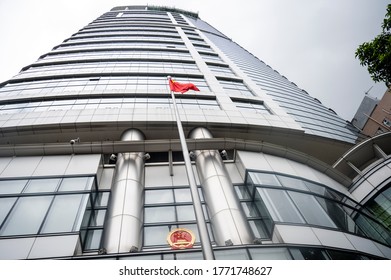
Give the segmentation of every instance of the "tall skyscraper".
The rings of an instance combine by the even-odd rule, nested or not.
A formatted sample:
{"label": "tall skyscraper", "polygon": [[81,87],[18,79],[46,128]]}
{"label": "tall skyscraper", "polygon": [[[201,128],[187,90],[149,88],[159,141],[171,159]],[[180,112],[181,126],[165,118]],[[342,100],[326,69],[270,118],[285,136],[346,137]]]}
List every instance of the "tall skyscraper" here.
{"label": "tall skyscraper", "polygon": [[[354,127],[269,66],[191,12],[173,8],[149,6],[125,6],[114,8],[86,26],[12,78],[0,84],[0,259],[41,259],[50,258],[81,259],[92,258],[135,259],[391,259],[391,222],[390,134],[386,133],[370,139],[364,139]],[[177,108],[192,163],[189,169],[185,164],[188,155],[183,150],[168,82],[169,75],[178,83],[193,83],[199,90],[176,95]],[[189,182],[193,173],[196,185],[194,190]],[[201,216],[195,206],[200,204]]]}

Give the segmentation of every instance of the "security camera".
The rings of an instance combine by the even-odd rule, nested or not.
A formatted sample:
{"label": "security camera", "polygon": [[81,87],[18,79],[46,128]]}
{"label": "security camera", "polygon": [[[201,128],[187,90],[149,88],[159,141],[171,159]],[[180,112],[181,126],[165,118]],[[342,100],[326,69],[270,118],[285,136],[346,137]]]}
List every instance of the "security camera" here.
{"label": "security camera", "polygon": [[70,142],[70,144],[73,145],[76,143],[80,142],[80,138],[79,137],[75,139],[71,139]]}
{"label": "security camera", "polygon": [[111,164],[116,163],[117,159],[117,156],[115,154],[111,154],[109,159],[109,163],[113,163]]}
{"label": "security camera", "polygon": [[227,150],[222,150],[221,153],[220,153],[223,158],[227,158],[228,156],[227,152],[225,151]]}
{"label": "security camera", "polygon": [[144,160],[149,160],[151,157],[149,153],[145,153],[143,157]]}
{"label": "security camera", "polygon": [[197,156],[196,155],[193,151],[190,151],[189,154],[189,156],[191,160],[195,160]]}

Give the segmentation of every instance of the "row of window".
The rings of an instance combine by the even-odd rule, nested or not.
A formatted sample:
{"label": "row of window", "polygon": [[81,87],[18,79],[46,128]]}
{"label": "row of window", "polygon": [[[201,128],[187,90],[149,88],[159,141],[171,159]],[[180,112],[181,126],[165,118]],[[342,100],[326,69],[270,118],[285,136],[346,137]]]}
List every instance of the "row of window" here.
{"label": "row of window", "polygon": [[114,71],[129,72],[165,72],[169,73],[176,72],[199,72],[197,65],[193,63],[185,63],[161,61],[160,62],[148,61],[114,61],[112,62],[94,62],[72,63],[58,65],[38,66],[34,66],[23,72],[18,75],[19,78],[25,74],[31,75],[35,73],[39,75],[40,73],[47,74],[66,74],[70,72],[104,72],[106,73]]}
{"label": "row of window", "polygon": [[[85,250],[99,249],[109,198],[109,192],[97,192],[93,177],[73,177],[71,178],[58,178],[7,180],[0,180],[0,236],[51,234],[74,232],[80,232],[83,245]],[[306,224],[345,231],[371,238],[386,244],[391,244],[390,231],[363,212],[358,211],[358,205],[340,193],[321,185],[303,179],[277,174],[258,172],[248,172],[245,186],[235,186],[235,189],[251,228],[256,238],[270,239],[274,223]],[[188,187],[146,189],[144,207],[144,247],[159,246],[167,246],[166,236],[173,228],[186,227],[194,232],[199,243],[198,233],[191,195]],[[389,198],[382,202],[388,194],[388,189],[384,195],[377,197],[369,207],[378,217],[387,211],[378,212],[378,205],[383,205],[383,209],[389,209]],[[210,236],[213,243],[213,233],[208,220],[208,212],[200,187],[199,192]],[[318,256],[326,257],[323,253]]]}
{"label": "row of window", "polygon": [[255,95],[251,92],[251,91],[243,82],[235,81],[219,80],[219,82],[228,94],[231,94],[236,95],[250,97]]}
{"label": "row of window", "polygon": [[[187,72],[191,71],[198,72],[199,70],[196,63],[164,61],[157,62],[153,61],[148,61],[133,60],[129,61],[117,61],[87,62],[79,63],[70,61],[69,63],[57,64],[42,66],[33,66],[18,75],[19,78],[25,74],[39,73],[41,72],[45,74],[51,73],[54,74],[65,74],[71,71],[105,72],[105,73],[113,71],[144,72],[165,72],[169,73],[181,71],[182,72]],[[221,65],[208,64],[209,69],[216,74],[219,75],[234,77],[236,76],[229,67]],[[69,58],[68,56],[64,62],[68,62]],[[228,89],[228,86],[225,82],[224,84]],[[60,61],[57,57],[56,62]],[[97,59],[97,55],[93,58]],[[159,57],[163,57],[160,54]],[[74,55],[73,57],[78,57]]]}
{"label": "row of window", "polygon": [[[232,249],[224,248],[214,249],[214,255],[216,260],[295,260],[374,260],[381,259],[372,256],[362,255],[352,252],[337,250],[309,247],[268,247],[265,246],[261,247],[239,248]],[[203,260],[203,256],[201,250],[187,250],[182,252],[178,251],[174,253],[172,252],[153,254],[140,254],[136,255],[133,253],[132,255],[113,257],[111,256],[102,258],[104,259],[137,260]]]}
{"label": "row of window", "polygon": [[86,250],[99,248],[101,236],[103,229],[109,198],[109,192],[98,192],[93,177],[73,177],[69,178],[51,178],[16,180],[0,180],[0,236],[6,236],[60,234],[73,232],[81,234],[82,247]]}
{"label": "row of window", "polygon": [[175,37],[175,38],[163,36],[156,37],[152,36],[139,36],[135,37],[131,36],[106,36],[104,37],[95,37],[81,38],[69,40],[61,44],[61,47],[95,44],[120,43],[118,44],[126,43],[124,44],[133,43],[168,43],[178,45],[182,45],[183,43],[180,37]]}
{"label": "row of window", "polygon": [[191,58],[190,53],[186,52],[169,52],[161,50],[155,50],[152,49],[148,50],[135,50],[131,52],[127,51],[122,51],[116,50],[112,51],[106,50],[96,51],[78,52],[74,53],[58,54],[52,53],[44,58],[45,62],[50,60],[57,61],[68,61],[68,60],[84,58],[85,59],[120,59],[135,59],[139,58],[148,59],[184,59]]}
{"label": "row of window", "polygon": [[[292,115],[305,129],[307,133],[313,134],[329,138],[332,138],[349,142],[354,142],[357,138],[357,133],[353,132],[354,128],[346,124],[344,120],[335,115],[331,116],[331,112],[326,108],[317,103],[312,102],[313,106],[309,106],[306,110],[302,110],[302,106],[308,102],[311,104],[312,99],[295,85],[287,80],[277,72],[258,59],[235,44],[229,42],[224,38],[208,33],[205,35],[219,46],[226,55],[231,59],[264,90],[270,95],[282,106],[291,107],[290,112]],[[304,112],[317,113],[321,111],[326,116],[323,120],[327,121],[328,117],[339,122],[338,127],[328,123],[329,131],[324,132],[324,127],[317,127],[314,125],[309,128],[307,124],[313,123],[313,119],[308,118]],[[299,100],[303,101],[302,105],[297,104],[296,108],[292,108],[292,100]],[[305,123],[296,116],[306,119]],[[341,134],[341,126],[343,131]],[[313,111],[316,107],[316,112]]]}
{"label": "row of window", "polygon": [[119,26],[101,27],[85,28],[79,31],[77,34],[92,34],[102,32],[107,32],[128,31],[142,31],[159,32],[163,32],[175,34],[178,34],[177,30],[174,27],[170,26],[153,26],[147,25],[149,26],[141,25],[129,25],[125,26]]}
{"label": "row of window", "polygon": [[[22,94],[30,95],[31,94],[35,95],[70,91],[89,91],[120,90],[147,91],[151,92],[155,91],[160,92],[168,92],[168,83],[166,77],[140,76],[113,76],[111,77],[94,77],[86,78],[58,79],[35,81],[20,83],[9,83],[0,89],[0,93],[10,96]],[[186,78],[182,77],[177,81],[184,83],[194,83],[202,92],[209,92],[210,90],[204,79],[192,78]]]}
{"label": "row of window", "polygon": [[[157,246],[168,246],[167,241],[167,236],[169,232],[175,228],[186,228],[192,231],[196,237],[196,244],[199,244],[200,240],[190,190],[188,187],[184,188],[148,189],[145,191],[144,224],[144,232],[143,247]],[[207,224],[211,241],[213,242],[213,234],[208,219],[208,214],[202,192],[201,188],[198,189],[200,196],[204,214]]]}
{"label": "row of window", "polygon": [[264,114],[271,115],[272,113],[270,109],[266,107],[263,103],[257,103],[249,101],[241,101],[233,100],[234,103],[237,108],[243,111],[247,111],[253,113]]}
{"label": "row of window", "polygon": [[80,32],[72,36],[70,39],[74,39],[74,38],[95,36],[100,37],[117,35],[122,36],[175,36],[179,36],[177,32],[170,32],[172,31],[149,29],[151,30],[145,29],[146,30],[142,29],[142,30],[138,29],[116,30],[113,31],[104,29],[106,30],[92,32],[88,33],[89,32]]}
{"label": "row of window", "polygon": [[211,64],[207,64],[209,69],[214,73],[218,75],[219,75],[223,74],[224,76],[235,77],[237,77],[236,76],[231,69],[227,66],[217,65]]}
{"label": "row of window", "polygon": [[63,46],[58,47],[56,50],[71,50],[75,49],[79,50],[97,48],[108,48],[113,47],[118,48],[141,47],[148,48],[155,47],[164,48],[181,49],[185,49],[185,45],[181,43],[167,42],[166,43],[158,41],[156,42],[141,42],[133,41],[135,42],[124,43],[126,42],[100,43],[95,43],[79,45]]}
{"label": "row of window", "polygon": [[274,223],[282,223],[305,224],[334,229],[336,229],[371,238],[385,244],[391,245],[391,232],[365,212],[357,211],[362,207],[342,194],[318,184],[303,179],[268,173],[254,172],[249,172],[246,181],[246,186],[236,186],[237,193],[242,202],[243,209],[249,221],[253,221],[252,227],[255,236],[266,239],[271,238],[271,232]]}
{"label": "row of window", "polygon": [[[39,101],[33,102],[26,102],[2,105],[0,105],[0,114],[16,114],[21,113],[66,110],[104,109],[122,109],[134,109],[147,108],[151,109],[156,108],[172,108],[172,99],[168,96],[166,97],[142,97],[94,98],[85,98],[62,100]],[[184,98],[177,98],[176,101],[178,109],[185,109],[221,110],[221,109],[216,99]],[[258,103],[239,101],[232,100],[236,107],[241,110],[260,114],[273,114],[265,105]],[[1,190],[1,182],[0,184],[0,192]]]}
{"label": "row of window", "polygon": [[[168,97],[157,98],[144,98],[140,97],[132,98],[99,98],[81,99],[59,100],[22,103],[18,103],[5,105],[0,105],[0,114],[12,114],[32,112],[54,111],[61,110],[63,111],[70,110],[101,109],[115,109],[113,108],[122,109],[138,109],[147,108],[151,109],[158,108],[173,108],[171,97],[167,96]],[[178,109],[189,109],[220,110],[220,107],[216,100],[204,99],[185,99],[177,98],[176,101]]]}

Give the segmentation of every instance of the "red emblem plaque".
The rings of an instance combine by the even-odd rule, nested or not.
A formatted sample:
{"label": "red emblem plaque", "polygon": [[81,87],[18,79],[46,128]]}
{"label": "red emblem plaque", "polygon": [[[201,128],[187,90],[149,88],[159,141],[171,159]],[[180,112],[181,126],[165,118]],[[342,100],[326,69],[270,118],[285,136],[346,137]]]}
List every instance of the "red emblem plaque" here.
{"label": "red emblem plaque", "polygon": [[195,242],[195,235],[190,230],[183,228],[178,228],[173,230],[169,233],[167,237],[167,241],[170,245],[172,249],[183,249],[192,248]]}

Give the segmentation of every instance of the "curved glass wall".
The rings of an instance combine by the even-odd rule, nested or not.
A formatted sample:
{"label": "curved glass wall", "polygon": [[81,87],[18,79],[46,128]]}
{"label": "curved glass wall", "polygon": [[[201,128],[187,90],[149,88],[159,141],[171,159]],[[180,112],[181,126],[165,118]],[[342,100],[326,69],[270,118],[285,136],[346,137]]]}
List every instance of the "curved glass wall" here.
{"label": "curved glass wall", "polygon": [[[111,109],[118,108],[131,109],[135,108],[140,109],[144,108],[147,109],[172,108],[172,100],[169,96],[163,97],[118,97],[96,98],[77,98],[58,100],[51,100],[31,102],[23,102],[10,104],[0,105],[0,115],[25,113],[32,112],[57,111],[79,110],[90,109]],[[178,109],[220,110],[220,106],[215,99],[189,98],[177,98],[176,101]]]}
{"label": "curved glass wall", "polygon": [[[253,55],[223,36],[217,36],[214,29],[212,33],[204,33],[208,38],[220,48],[223,53],[227,56],[266,93],[274,99],[282,107],[304,128],[307,133],[349,142],[354,144],[358,136],[358,132],[355,128],[335,114],[335,113],[322,105],[317,100],[310,96],[303,90],[297,87],[297,85],[291,82]],[[194,23],[201,28],[205,28],[201,20],[198,20]]]}
{"label": "curved glass wall", "polygon": [[132,60],[128,61],[112,61],[90,62],[83,61],[79,62],[58,63],[53,65],[33,66],[18,75],[18,79],[26,75],[32,75],[39,76],[40,74],[49,75],[51,74],[56,75],[62,74],[64,75],[75,72],[78,73],[109,73],[114,71],[127,72],[160,72],[173,73],[174,71],[178,71],[182,73],[192,73],[199,74],[199,69],[195,63],[178,62],[168,61],[149,61]]}
{"label": "curved glass wall", "polygon": [[391,245],[391,232],[385,227],[368,211],[360,205],[342,194],[326,186],[301,178],[294,177],[281,174],[250,171],[247,173],[246,186],[236,186],[237,193],[255,236],[262,239],[270,239],[274,224],[278,223],[285,224],[300,224],[313,226],[347,232],[366,237],[387,245]]}
{"label": "curved glass wall", "polygon": [[[83,91],[87,95],[93,91],[102,91],[119,90],[135,92],[160,92],[168,93],[168,84],[166,76],[159,77],[151,76],[100,76],[96,74],[97,76],[73,78],[44,79],[35,81],[14,83],[9,83],[0,88],[0,95],[9,97],[20,95],[22,96],[58,93],[65,92],[78,92]],[[189,78],[181,77],[179,82],[188,83],[194,83],[203,92],[210,92],[209,87],[204,79],[196,78]]]}
{"label": "curved glass wall", "polygon": [[381,221],[386,228],[390,231],[391,231],[391,182],[390,182],[385,186],[384,186],[381,192],[365,204],[365,209],[366,209],[372,213],[377,219]]}
{"label": "curved glass wall", "polygon": [[190,59],[192,58],[189,52],[185,51],[167,51],[167,49],[154,49],[145,49],[129,51],[111,50],[89,50],[72,53],[59,53],[57,54],[54,52],[44,57],[41,61],[45,62],[54,61],[56,62],[61,61],[67,61],[77,59],[105,59],[109,58],[114,60],[117,59],[129,59],[133,58],[142,59]]}

